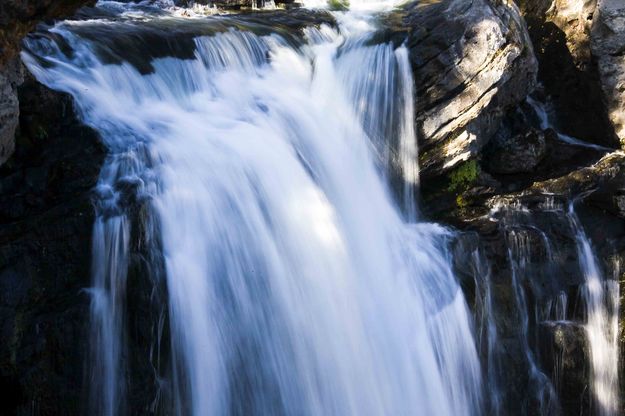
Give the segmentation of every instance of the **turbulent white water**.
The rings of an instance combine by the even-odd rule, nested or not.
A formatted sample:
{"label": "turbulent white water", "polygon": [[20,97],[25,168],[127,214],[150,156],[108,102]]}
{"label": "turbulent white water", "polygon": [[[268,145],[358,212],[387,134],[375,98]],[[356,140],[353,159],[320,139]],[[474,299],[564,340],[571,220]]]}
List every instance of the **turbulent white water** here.
{"label": "turbulent white water", "polygon": [[[345,415],[468,415],[481,413],[480,372],[468,310],[452,271],[446,245],[449,232],[437,226],[415,221],[414,187],[418,181],[412,98],[412,79],[406,49],[388,44],[366,45],[370,23],[355,16],[342,16],[350,24],[339,31],[325,26],[307,29],[299,47],[277,34],[260,36],[249,31],[232,29],[194,39],[194,59],[164,57],[151,60],[152,72],[144,75],[128,62],[108,63],[97,53],[108,44],[82,38],[74,29],[103,22],[62,23],[50,31],[74,50],[67,56],[52,39],[30,39],[24,61],[41,82],[74,95],[84,121],[98,130],[111,152],[98,184],[98,217],[94,230],[92,414],[113,415],[125,411],[124,320],[125,287],[129,231],[128,194],[148,202],[157,214],[166,271],[172,351],[173,412],[180,414]],[[390,184],[403,177],[397,204]]]}

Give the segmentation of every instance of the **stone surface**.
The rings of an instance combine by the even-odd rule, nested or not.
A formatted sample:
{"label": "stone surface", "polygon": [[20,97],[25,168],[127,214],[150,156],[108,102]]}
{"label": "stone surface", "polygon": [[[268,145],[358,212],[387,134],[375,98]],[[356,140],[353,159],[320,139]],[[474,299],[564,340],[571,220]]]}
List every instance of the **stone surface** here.
{"label": "stone surface", "polygon": [[0,388],[9,394],[0,395],[0,413],[20,415],[43,414],[79,414],[81,409],[84,355],[86,350],[89,300],[84,290],[90,282],[90,236],[94,218],[90,195],[105,153],[94,132],[76,122],[70,97],[46,89],[31,78],[19,90],[21,113],[16,152],[0,169],[0,340]]}
{"label": "stone surface", "polygon": [[526,29],[518,10],[512,3],[481,0],[445,0],[447,1],[418,3],[407,7],[403,22],[408,31],[408,45],[415,76],[417,100],[416,104],[417,124],[419,134],[421,174],[425,178],[441,175],[475,157],[496,131],[505,113],[524,99],[534,89],[537,66]]}
{"label": "stone surface", "polygon": [[6,161],[9,156],[13,153],[15,145],[14,140],[16,130],[18,125],[19,113],[19,104],[17,94],[17,87],[23,81],[22,66],[18,58],[14,58],[4,66],[4,69],[0,69],[0,165]]}
{"label": "stone surface", "polygon": [[612,147],[618,147],[618,139],[613,125],[610,120],[602,91],[599,70],[591,51],[591,31],[596,22],[596,0],[518,0],[520,7],[527,22],[529,31],[539,63],[539,79],[554,105],[556,126],[561,132],[579,139]]}
{"label": "stone surface", "polygon": [[608,111],[616,133],[620,140],[622,147],[625,147],[625,2],[618,0],[598,0],[595,21],[592,30],[592,52],[597,60]]}
{"label": "stone surface", "polygon": [[547,148],[544,131],[531,130],[525,134],[511,135],[502,138],[493,145],[490,152],[487,156],[487,163],[489,172],[500,174],[529,173],[543,160],[546,155]]}
{"label": "stone surface", "polygon": [[[620,273],[617,265],[625,261],[625,219],[619,199],[625,192],[625,153],[615,152],[606,155],[597,162],[557,177],[528,185],[521,192],[507,193],[503,186],[483,187],[477,179],[463,195],[465,205],[443,215],[444,221],[455,224],[460,231],[461,248],[454,253],[457,271],[464,291],[475,313],[484,366],[490,370],[484,384],[496,384],[500,405],[489,413],[513,415],[544,414],[544,405],[549,401],[541,401],[548,389],[541,389],[541,377],[551,381],[558,396],[558,414],[596,415],[588,388],[590,381],[589,354],[582,325],[585,319],[579,293],[585,280],[580,268],[577,244],[567,213],[569,202],[576,198],[575,210],[592,246],[600,271],[609,279]],[[526,254],[522,263],[523,271],[516,275],[525,299],[521,302],[512,277],[515,271],[509,257],[516,252]],[[543,376],[532,376],[532,365],[523,349],[524,341],[530,349]],[[521,237],[527,251],[515,249],[510,239],[511,232]],[[524,309],[527,314],[527,338],[523,341],[523,322],[520,311]],[[563,295],[568,299],[557,314],[554,301]],[[563,314],[566,321],[558,321]],[[476,243],[466,244],[467,239]]]}
{"label": "stone surface", "polygon": [[17,55],[20,49],[21,39],[34,28],[36,24],[44,20],[69,15],[81,6],[95,3],[95,0],[1,0],[0,5],[0,166],[13,153],[15,145],[14,140],[15,131],[18,125],[19,107],[17,93],[17,87],[22,81],[22,66]]}
{"label": "stone surface", "polygon": [[21,39],[34,28],[36,24],[42,21],[71,15],[77,9],[82,6],[95,4],[95,0],[3,0],[0,4],[0,69],[19,52]]}

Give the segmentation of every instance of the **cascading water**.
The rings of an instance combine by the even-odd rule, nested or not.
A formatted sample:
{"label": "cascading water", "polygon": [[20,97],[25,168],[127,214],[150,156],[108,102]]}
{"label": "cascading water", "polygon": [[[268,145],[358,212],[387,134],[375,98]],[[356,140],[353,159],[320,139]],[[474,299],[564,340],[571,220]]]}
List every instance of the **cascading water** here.
{"label": "cascading water", "polygon": [[482,360],[484,390],[489,393],[484,399],[485,413],[496,415],[503,414],[502,370],[501,349],[497,325],[495,318],[497,313],[493,299],[492,272],[489,262],[482,249],[478,235],[460,235],[456,236],[457,240],[454,252],[454,260],[456,269],[465,273],[474,285],[474,310],[476,325],[476,339],[479,352]]}
{"label": "cascading water", "polygon": [[[546,196],[546,201],[531,210],[519,202],[496,202],[490,218],[499,223],[501,231],[506,238],[516,322],[513,326],[517,343],[521,346],[528,375],[528,404],[535,400],[534,410],[525,409],[521,414],[560,414],[558,394],[565,395],[562,386],[567,374],[563,374],[564,348],[571,350],[572,346],[563,344],[565,337],[575,336],[579,345],[587,346],[588,376],[579,394],[589,390],[590,401],[578,401],[584,408],[579,410],[601,415],[615,415],[619,412],[618,385],[618,325],[619,293],[618,280],[613,277],[604,277],[589,240],[571,204],[565,210],[551,198]],[[555,347],[538,338],[550,333],[557,345],[551,357],[553,367],[549,376],[539,355],[541,341],[544,347]],[[579,290],[579,311],[570,303],[566,290]],[[489,292],[479,293],[487,311],[504,305],[489,306]],[[552,238],[559,238],[560,253],[556,253]],[[538,226],[538,220],[544,227],[547,223],[554,228],[548,232]],[[572,254],[575,261],[570,265],[566,264]],[[612,265],[617,275],[620,268]],[[568,356],[568,367],[573,364]],[[585,364],[576,362],[579,367]]]}
{"label": "cascading water", "polygon": [[[416,222],[413,191],[418,179],[412,100],[412,82],[406,49],[388,44],[368,45],[373,30],[369,18],[348,14],[338,16],[346,23],[338,30],[323,26],[288,35],[255,23],[246,29],[245,18],[179,19],[166,15],[141,14],[137,21],[147,27],[208,25],[182,49],[168,41],[150,47],[151,59],[139,68],[109,39],[126,30],[141,31],[134,17],[59,23],[44,35],[27,39],[24,61],[41,82],[74,95],[83,121],[98,130],[111,151],[98,183],[97,221],[94,228],[93,349],[91,381],[91,414],[113,415],[125,412],[124,318],[126,273],[132,206],[139,199],[150,205],[157,218],[166,277],[171,345],[172,401],[161,405],[164,413],[204,415],[249,414],[278,415],[468,415],[481,413],[481,375],[467,306],[453,274],[447,248],[449,232],[438,226]],[[404,178],[399,205],[393,202],[392,189],[397,177]],[[138,42],[127,53],[136,52],[143,44]]]}
{"label": "cascading water", "polygon": [[534,350],[530,347],[529,326],[529,315],[530,309],[527,302],[524,285],[521,279],[529,279],[527,265],[531,262],[530,247],[531,241],[525,229],[510,229],[508,233],[508,251],[511,267],[511,277],[516,307],[519,314],[520,328],[520,338],[525,356],[529,369],[529,375],[530,391],[539,404],[540,414],[545,415],[557,414],[559,405],[556,392],[551,381],[540,369]]}
{"label": "cascading water", "polygon": [[575,235],[577,245],[579,264],[585,279],[585,283],[582,290],[585,305],[586,321],[586,330],[590,351],[590,356],[592,375],[591,385],[597,413],[602,416],[609,416],[618,414],[619,410],[618,383],[618,330],[619,288],[618,281],[604,278],[597,263],[589,241],[574,211],[572,202],[567,213]]}

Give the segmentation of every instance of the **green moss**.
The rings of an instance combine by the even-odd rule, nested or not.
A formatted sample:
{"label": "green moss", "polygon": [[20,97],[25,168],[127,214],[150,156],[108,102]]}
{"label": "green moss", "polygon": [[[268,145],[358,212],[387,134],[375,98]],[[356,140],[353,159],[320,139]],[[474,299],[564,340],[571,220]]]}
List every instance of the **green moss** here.
{"label": "green moss", "polygon": [[330,9],[330,10],[337,11],[345,11],[349,10],[350,6],[349,0],[328,0],[327,2]]}
{"label": "green moss", "polygon": [[456,203],[457,207],[461,209],[466,207],[468,204],[468,203],[465,198],[464,199],[462,195],[458,195],[456,198]]}
{"label": "green moss", "polygon": [[419,164],[421,165],[425,165],[428,160],[430,159],[432,155],[432,151],[423,151],[425,152],[420,152],[418,156],[419,158]]}
{"label": "green moss", "polygon": [[461,192],[467,189],[477,178],[480,172],[480,168],[476,160],[471,160],[464,163],[454,170],[449,175],[449,185],[447,189],[450,192]]}

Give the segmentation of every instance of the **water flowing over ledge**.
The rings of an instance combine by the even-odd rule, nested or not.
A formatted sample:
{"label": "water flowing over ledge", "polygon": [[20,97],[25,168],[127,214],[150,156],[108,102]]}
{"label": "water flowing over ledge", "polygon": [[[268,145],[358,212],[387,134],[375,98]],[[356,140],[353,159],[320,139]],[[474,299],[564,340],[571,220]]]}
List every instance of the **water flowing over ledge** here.
{"label": "water flowing over ledge", "polygon": [[[147,74],[117,55],[118,65],[101,60],[112,51],[106,40],[81,38],[81,30],[92,25],[106,31],[124,30],[115,21],[63,23],[49,30],[54,37],[29,40],[24,60],[40,81],[74,95],[84,122],[98,130],[111,152],[97,185],[99,215],[94,230],[94,285],[92,291],[92,413],[108,415],[123,413],[127,391],[124,322],[126,274],[130,230],[129,201],[145,201],[148,212],[142,221],[156,221],[159,234],[144,241],[153,258],[163,261],[167,291],[167,321],[171,347],[168,364],[155,369],[163,379],[156,406],[163,411],[195,415],[236,414],[411,414],[418,408],[425,414],[479,414],[481,406],[480,368],[473,340],[470,315],[451,269],[447,251],[448,230],[416,222],[413,191],[417,176],[411,76],[404,46],[370,43],[373,21],[367,16],[341,14],[338,30],[327,26],[305,28],[296,38],[235,28],[236,21],[222,20],[227,29],[195,38],[193,58],[154,58]],[[408,183],[398,188],[397,205],[390,185],[398,181]]]}
{"label": "water flowing over ledge", "polygon": [[[444,0],[403,5],[355,3],[348,13],[314,9],[228,11],[112,2],[81,10],[73,20],[41,27],[26,40],[24,59],[41,80],[65,93],[52,91],[28,75],[19,90],[20,126],[16,156],[0,169],[0,273],[2,333],[8,341],[0,350],[0,386],[9,390],[9,409],[28,413],[145,414],[164,413],[282,414],[417,413],[541,415],[619,414],[619,343],[624,343],[618,317],[621,265],[625,259],[624,156],[563,122],[548,84],[534,89],[537,66],[522,18],[512,3],[495,0]],[[453,231],[424,219],[458,227]]]}

